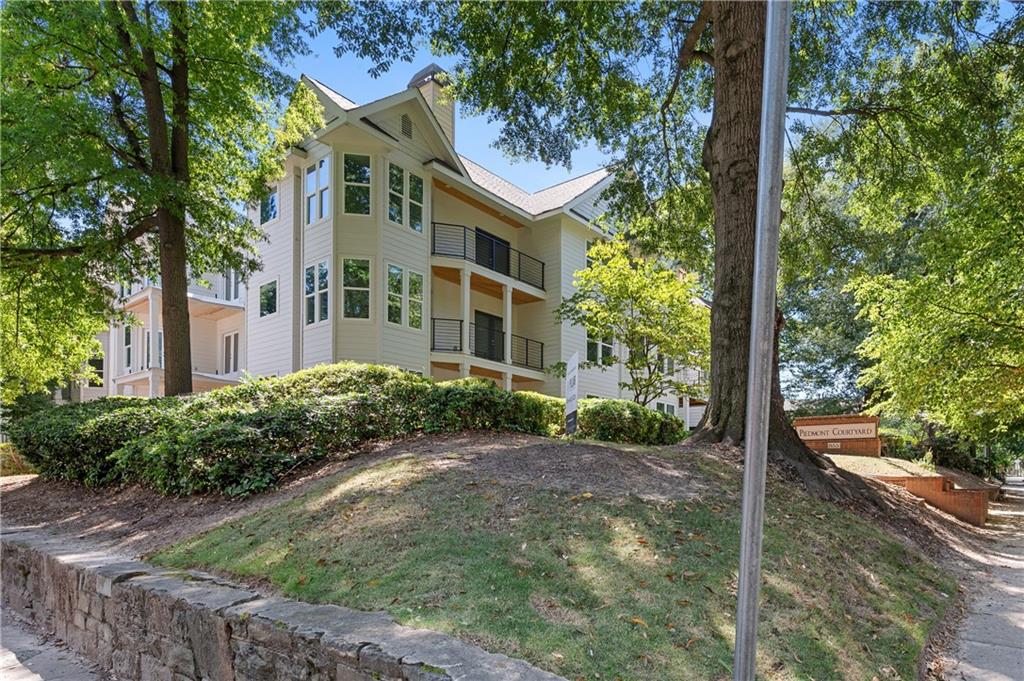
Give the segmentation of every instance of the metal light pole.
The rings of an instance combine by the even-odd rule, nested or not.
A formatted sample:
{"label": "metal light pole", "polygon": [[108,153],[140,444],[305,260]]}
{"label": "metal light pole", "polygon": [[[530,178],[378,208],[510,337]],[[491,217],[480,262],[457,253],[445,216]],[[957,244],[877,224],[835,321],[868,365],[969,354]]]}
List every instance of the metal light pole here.
{"label": "metal light pole", "polygon": [[791,9],[789,1],[769,0],[767,10],[757,192],[757,212],[751,330],[748,366],[745,430],[745,458],[734,664],[734,681],[751,681],[755,678],[759,588],[771,388],[783,162],[783,144],[787,94],[789,39]]}

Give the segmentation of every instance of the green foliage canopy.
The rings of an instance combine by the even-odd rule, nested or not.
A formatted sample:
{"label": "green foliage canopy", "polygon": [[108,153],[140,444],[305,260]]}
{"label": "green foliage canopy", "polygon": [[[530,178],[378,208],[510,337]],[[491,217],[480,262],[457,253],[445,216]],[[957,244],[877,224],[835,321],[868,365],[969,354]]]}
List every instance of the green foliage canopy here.
{"label": "green foliage canopy", "polygon": [[652,258],[634,254],[626,240],[621,237],[593,243],[588,250],[589,266],[574,275],[575,293],[563,301],[558,310],[558,319],[584,327],[590,340],[610,339],[614,342],[612,350],[606,354],[599,349],[596,356],[580,363],[581,368],[597,367],[603,370],[621,362],[628,377],[619,385],[633,394],[636,402],[646,405],[670,389],[683,394],[706,387],[689,384],[678,373],[685,368],[707,369],[710,350],[710,314],[707,306],[697,298],[700,294],[696,275],[681,273]]}

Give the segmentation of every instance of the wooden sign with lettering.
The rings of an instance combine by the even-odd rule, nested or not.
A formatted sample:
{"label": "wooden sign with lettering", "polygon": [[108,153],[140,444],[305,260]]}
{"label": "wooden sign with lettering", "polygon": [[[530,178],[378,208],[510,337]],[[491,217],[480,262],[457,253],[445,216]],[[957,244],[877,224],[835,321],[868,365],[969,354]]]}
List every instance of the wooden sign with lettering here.
{"label": "wooden sign with lettering", "polygon": [[873,456],[881,456],[881,441],[878,434],[878,416],[842,415],[840,416],[801,417],[795,418],[793,424],[798,434],[808,447],[823,454],[843,454]]}

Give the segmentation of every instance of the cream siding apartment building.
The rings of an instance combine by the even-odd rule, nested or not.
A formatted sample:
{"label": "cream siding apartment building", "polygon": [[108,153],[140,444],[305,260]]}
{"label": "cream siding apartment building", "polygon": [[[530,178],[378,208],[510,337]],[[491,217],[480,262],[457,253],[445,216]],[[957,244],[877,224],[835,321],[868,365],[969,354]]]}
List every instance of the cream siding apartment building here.
{"label": "cream siding apartment building", "polygon": [[[601,342],[588,338],[583,328],[557,323],[554,310],[573,290],[573,273],[585,267],[588,243],[605,236],[594,222],[604,210],[601,195],[612,179],[607,169],[598,170],[534,193],[526,192],[456,152],[454,104],[444,96],[444,72],[434,64],[416,74],[405,90],[360,106],[313,78],[301,77],[323,105],[325,126],[285,159],[284,174],[262,206],[249,210],[268,238],[258,246],[263,268],[229,295],[230,280],[210,274],[214,289],[190,288],[197,391],[237,381],[242,369],[255,376],[282,375],[321,363],[345,360],[389,364],[443,380],[465,376],[483,376],[510,390],[528,389],[561,396],[564,382],[545,370],[579,352],[580,359],[602,352]],[[105,394],[160,394],[159,322],[158,286],[142,286],[127,297],[124,305],[140,319],[139,329],[110,328],[104,370]],[[621,367],[580,372],[580,396],[623,397]],[[667,393],[653,406],[696,422],[686,398]]]}

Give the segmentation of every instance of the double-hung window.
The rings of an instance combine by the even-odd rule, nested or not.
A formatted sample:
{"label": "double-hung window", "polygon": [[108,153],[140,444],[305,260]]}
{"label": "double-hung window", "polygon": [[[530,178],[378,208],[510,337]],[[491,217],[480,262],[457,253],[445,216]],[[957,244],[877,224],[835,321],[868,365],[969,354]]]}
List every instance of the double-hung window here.
{"label": "double-hung window", "polygon": [[311,224],[330,216],[330,155],[321,159],[316,163],[307,167],[305,173],[305,197],[306,225]]}
{"label": "double-hung window", "polygon": [[351,319],[370,319],[370,260],[358,258],[344,258],[342,266],[343,308],[343,317]]}
{"label": "double-hung window", "polygon": [[323,261],[314,266],[308,266],[305,270],[304,286],[306,325],[329,319],[329,274],[327,261]]}
{"label": "double-hung window", "polygon": [[389,163],[388,182],[388,219],[395,224],[405,224],[415,231],[421,233],[423,229],[423,215],[424,185],[423,178],[402,168],[394,163]]}
{"label": "double-hung window", "polygon": [[343,189],[343,209],[346,214],[370,215],[371,211],[370,191],[371,179],[371,171],[370,156],[357,154],[344,154]]}
{"label": "double-hung window", "polygon": [[656,410],[664,414],[671,415],[675,416],[675,405],[667,403],[662,403],[660,402],[656,404]]}
{"label": "double-hung window", "polygon": [[240,296],[240,290],[241,276],[239,271],[234,269],[227,269],[224,274],[224,298],[228,301],[236,301]]}
{"label": "double-hung window", "polygon": [[268,195],[262,198],[260,208],[260,225],[265,224],[277,218],[278,216],[278,189],[275,187],[269,191]]}
{"label": "double-hung window", "polygon": [[406,271],[401,267],[389,264],[387,270],[387,320],[391,323],[400,325],[405,324],[410,328],[417,329],[423,329],[423,311],[424,277],[420,272]]}
{"label": "double-hung window", "polygon": [[98,356],[94,357],[88,361],[89,366],[93,369],[94,375],[90,376],[88,383],[89,387],[104,387],[104,358],[102,354]]}
{"label": "double-hung window", "polygon": [[610,360],[613,350],[613,340],[611,336],[600,338],[592,338],[588,333],[587,342],[587,361],[594,363],[604,363]]}

